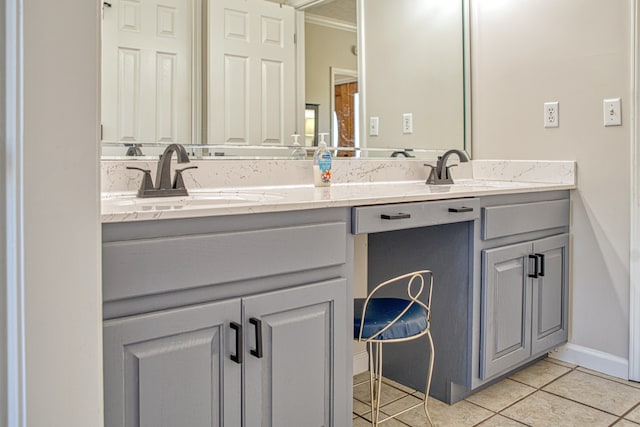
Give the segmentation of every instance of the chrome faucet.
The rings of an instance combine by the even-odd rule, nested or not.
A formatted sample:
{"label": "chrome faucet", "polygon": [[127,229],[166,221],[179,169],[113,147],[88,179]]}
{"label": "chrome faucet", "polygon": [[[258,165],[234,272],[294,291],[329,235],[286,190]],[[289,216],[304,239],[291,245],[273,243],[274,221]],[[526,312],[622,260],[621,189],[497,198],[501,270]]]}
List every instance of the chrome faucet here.
{"label": "chrome faucet", "polygon": [[187,196],[188,193],[183,180],[182,172],[189,169],[194,169],[198,166],[192,166],[175,170],[175,177],[172,182],[171,175],[171,161],[174,153],[176,153],[178,163],[190,163],[187,151],[181,144],[171,144],[165,149],[158,162],[156,176],[156,183],[154,187],[150,170],[134,167],[127,167],[127,169],[141,170],[144,174],[142,182],[137,194],[138,197],[157,197],[180,196]]}
{"label": "chrome faucet", "polygon": [[431,172],[425,184],[453,184],[450,168],[458,165],[446,166],[448,158],[451,154],[456,154],[460,160],[460,162],[467,162],[470,160],[464,152],[456,149],[453,149],[446,152],[441,156],[438,156],[437,162],[435,168],[433,165],[425,164],[425,166],[431,167]]}

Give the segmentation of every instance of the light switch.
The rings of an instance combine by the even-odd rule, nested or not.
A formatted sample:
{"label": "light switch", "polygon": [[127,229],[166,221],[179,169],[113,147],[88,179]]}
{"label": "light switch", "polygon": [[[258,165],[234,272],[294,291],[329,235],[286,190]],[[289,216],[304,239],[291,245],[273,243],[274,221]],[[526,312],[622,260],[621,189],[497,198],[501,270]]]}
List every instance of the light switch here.
{"label": "light switch", "polygon": [[604,99],[603,104],[604,126],[621,126],[621,98],[613,98],[611,99]]}
{"label": "light switch", "polygon": [[372,136],[378,136],[379,134],[379,118],[377,117],[370,117],[369,130],[369,135]]}

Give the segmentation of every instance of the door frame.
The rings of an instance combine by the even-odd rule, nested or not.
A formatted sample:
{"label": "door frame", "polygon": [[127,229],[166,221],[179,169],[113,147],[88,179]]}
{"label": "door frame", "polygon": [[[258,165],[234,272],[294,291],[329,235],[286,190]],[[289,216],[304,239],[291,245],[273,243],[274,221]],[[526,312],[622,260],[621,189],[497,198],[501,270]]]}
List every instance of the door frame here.
{"label": "door frame", "polygon": [[[22,16],[23,0],[7,0],[0,7],[0,52],[0,83],[3,87],[0,111],[0,131],[4,137],[0,141],[0,160],[3,164],[2,175],[5,185],[0,186],[0,241],[4,242],[0,250],[0,264],[4,267],[5,274],[0,275],[0,313],[6,321],[0,323],[0,414],[5,414],[0,420],[0,426],[26,427],[26,382],[25,321],[24,302],[25,286],[23,270],[23,183],[22,179],[23,167],[23,88],[22,84],[23,68],[23,21]],[[12,165],[12,169],[5,166]]]}
{"label": "door frame", "polygon": [[630,303],[629,316],[629,380],[640,381],[640,118],[638,114],[640,110],[640,24],[640,0],[636,0],[631,4],[632,10],[631,16],[633,32],[631,44],[632,48],[631,56],[633,69],[632,82],[631,81],[633,99],[630,103],[632,109],[630,116],[631,125],[630,174],[630,204],[631,208],[630,217],[630,271],[629,294]]}

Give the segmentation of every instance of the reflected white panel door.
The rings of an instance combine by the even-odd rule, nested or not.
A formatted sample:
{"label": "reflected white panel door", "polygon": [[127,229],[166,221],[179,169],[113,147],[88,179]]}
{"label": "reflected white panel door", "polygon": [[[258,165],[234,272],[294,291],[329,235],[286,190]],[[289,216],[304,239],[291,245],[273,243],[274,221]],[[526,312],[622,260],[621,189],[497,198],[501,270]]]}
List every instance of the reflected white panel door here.
{"label": "reflected white panel door", "polygon": [[209,125],[208,139],[211,144],[280,144],[295,130],[295,45],[294,41],[295,25],[295,13],[292,7],[262,0],[211,0],[210,8],[209,44],[210,48],[208,81],[209,93],[208,121]]}
{"label": "reflected white panel door", "polygon": [[102,109],[103,141],[139,142],[190,143],[191,139],[192,79],[191,75],[192,61],[192,36],[193,0],[110,0],[111,7],[104,7],[103,23],[102,78]]}

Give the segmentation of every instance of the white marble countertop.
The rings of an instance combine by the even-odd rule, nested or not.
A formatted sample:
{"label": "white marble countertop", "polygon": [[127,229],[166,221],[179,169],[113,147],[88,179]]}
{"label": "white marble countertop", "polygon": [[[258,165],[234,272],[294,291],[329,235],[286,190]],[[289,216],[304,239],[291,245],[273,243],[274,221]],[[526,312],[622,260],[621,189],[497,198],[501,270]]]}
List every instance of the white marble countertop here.
{"label": "white marble countertop", "polygon": [[311,184],[301,185],[281,185],[269,186],[200,188],[191,190],[189,196],[145,199],[136,198],[135,191],[111,192],[103,193],[102,206],[102,223],[230,215],[326,208],[437,200],[505,194],[575,189],[575,182],[539,182],[473,179],[458,179],[454,185],[426,185],[424,181],[355,182],[334,184],[329,187],[315,187]]}

